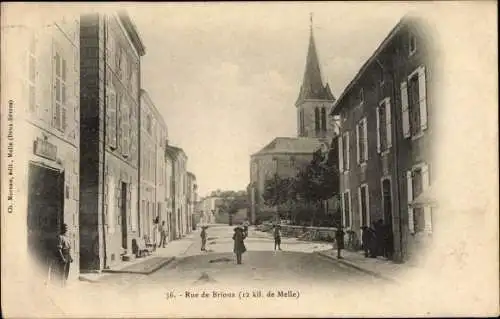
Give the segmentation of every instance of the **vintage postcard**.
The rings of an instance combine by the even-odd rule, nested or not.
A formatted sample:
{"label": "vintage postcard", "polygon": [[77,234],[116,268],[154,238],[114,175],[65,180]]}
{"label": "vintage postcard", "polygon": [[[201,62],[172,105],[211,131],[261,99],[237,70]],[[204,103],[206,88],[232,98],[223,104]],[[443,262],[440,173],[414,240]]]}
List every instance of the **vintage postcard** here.
{"label": "vintage postcard", "polygon": [[494,1],[416,2],[216,2],[1,3],[1,235],[2,315],[8,318],[62,318],[300,317],[499,316],[498,209],[498,140],[497,15]]}

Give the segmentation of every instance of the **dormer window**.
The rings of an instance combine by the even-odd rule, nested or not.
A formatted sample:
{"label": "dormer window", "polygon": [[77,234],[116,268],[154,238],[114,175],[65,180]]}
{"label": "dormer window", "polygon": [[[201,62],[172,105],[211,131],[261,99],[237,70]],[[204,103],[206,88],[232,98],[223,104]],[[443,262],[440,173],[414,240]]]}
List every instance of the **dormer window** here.
{"label": "dormer window", "polygon": [[409,56],[411,56],[416,52],[417,48],[417,40],[416,35],[411,32],[410,31],[409,38]]}

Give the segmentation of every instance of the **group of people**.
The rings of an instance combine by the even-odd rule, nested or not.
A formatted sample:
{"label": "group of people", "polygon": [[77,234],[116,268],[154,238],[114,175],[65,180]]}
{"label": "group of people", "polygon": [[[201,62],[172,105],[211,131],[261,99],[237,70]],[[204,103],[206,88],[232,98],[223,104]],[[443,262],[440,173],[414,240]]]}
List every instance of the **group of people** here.
{"label": "group of people", "polygon": [[379,256],[385,257],[391,259],[393,254],[393,237],[391,228],[391,224],[384,224],[382,219],[372,223],[372,227],[362,226],[362,237],[363,249],[365,253],[365,257],[375,258]]}

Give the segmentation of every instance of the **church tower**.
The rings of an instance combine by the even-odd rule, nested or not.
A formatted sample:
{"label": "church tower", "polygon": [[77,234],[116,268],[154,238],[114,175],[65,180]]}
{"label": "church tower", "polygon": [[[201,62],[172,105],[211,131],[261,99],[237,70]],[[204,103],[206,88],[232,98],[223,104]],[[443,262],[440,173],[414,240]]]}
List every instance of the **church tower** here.
{"label": "church tower", "polygon": [[304,75],[298,98],[295,104],[297,109],[297,135],[300,137],[305,137],[322,138],[334,136],[335,125],[333,119],[329,117],[329,111],[335,100],[328,84],[324,85],[322,78],[314,39],[312,21],[312,13],[311,18],[309,44]]}

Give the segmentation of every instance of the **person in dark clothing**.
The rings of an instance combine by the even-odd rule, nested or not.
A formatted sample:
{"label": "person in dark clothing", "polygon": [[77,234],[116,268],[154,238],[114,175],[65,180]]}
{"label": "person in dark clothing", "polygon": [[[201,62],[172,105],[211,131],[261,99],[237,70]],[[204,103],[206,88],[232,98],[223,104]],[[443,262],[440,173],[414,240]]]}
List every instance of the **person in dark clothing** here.
{"label": "person in dark clothing", "polygon": [[274,249],[275,251],[277,246],[279,250],[281,250],[281,246],[280,248],[281,242],[281,236],[280,225],[276,225],[274,229]]}
{"label": "person in dark clothing", "polygon": [[201,242],[201,251],[206,251],[206,243],[207,239],[206,226],[202,226],[201,233],[200,232]]}
{"label": "person in dark clothing", "polygon": [[385,225],[384,226],[384,245],[385,257],[389,259],[393,259],[393,239],[392,226],[391,224],[387,224]]}
{"label": "person in dark clothing", "polygon": [[237,264],[241,264],[242,262],[242,255],[245,251],[246,253],[246,248],[244,244],[245,234],[242,228],[241,227],[238,227],[234,228],[234,233],[232,238],[234,241],[234,248],[233,250],[236,255],[237,259]]}
{"label": "person in dark clothing", "polygon": [[378,246],[379,248],[377,241],[378,241],[376,229],[377,227],[376,222],[372,222],[372,227],[368,228],[369,235],[368,242],[369,257],[372,258],[376,258],[378,255]]}
{"label": "person in dark clothing", "polygon": [[64,287],[66,284],[69,275],[70,265],[73,261],[71,254],[71,245],[69,237],[67,234],[68,227],[67,224],[63,224],[61,229],[61,233],[57,236],[57,255],[56,253],[57,259],[56,264],[57,270],[57,274],[59,278],[61,286]]}
{"label": "person in dark clothing", "polygon": [[341,250],[344,249],[344,239],[345,233],[343,229],[343,228],[342,224],[337,230],[335,234],[335,238],[337,247],[337,257],[338,259],[342,259],[343,258],[341,255]]}
{"label": "person in dark clothing", "polygon": [[365,255],[365,257],[369,257],[370,253],[370,246],[372,238],[372,234],[369,228],[370,227],[364,226],[362,228],[362,244]]}

